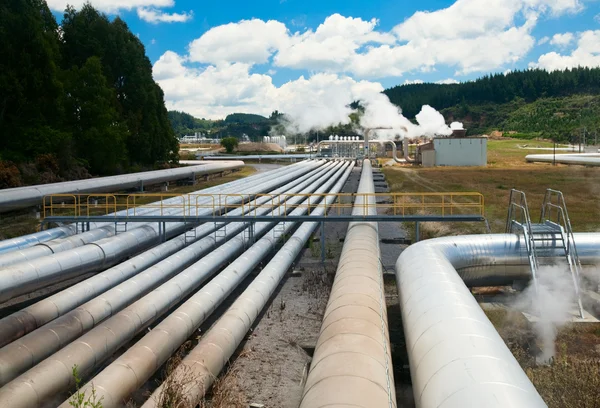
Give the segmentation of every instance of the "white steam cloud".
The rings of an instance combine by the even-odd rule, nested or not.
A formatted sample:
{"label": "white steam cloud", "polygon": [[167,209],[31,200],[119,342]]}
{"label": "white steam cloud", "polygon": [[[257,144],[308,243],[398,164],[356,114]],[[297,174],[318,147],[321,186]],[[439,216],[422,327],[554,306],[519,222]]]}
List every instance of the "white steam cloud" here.
{"label": "white steam cloud", "polygon": [[369,137],[374,137],[391,140],[407,138],[443,136],[451,135],[453,129],[464,129],[461,122],[453,122],[451,126],[447,125],[443,116],[431,106],[425,104],[415,117],[417,125],[404,116],[401,109],[390,102],[389,98],[378,89],[367,88],[358,86],[348,92],[344,92],[340,87],[339,93],[315,93],[306,96],[308,103],[301,106],[296,105],[287,109],[285,117],[281,122],[288,133],[306,133],[311,130],[320,130],[340,124],[344,125],[350,123],[349,115],[353,112],[349,105],[350,101],[359,100],[364,109],[360,116],[359,124],[353,131],[363,134],[368,129],[375,129]]}
{"label": "white steam cloud", "polygon": [[537,356],[537,363],[546,364],[555,356],[555,342],[559,329],[569,321],[576,307],[575,291],[568,267],[564,265],[544,266],[538,270],[538,288],[536,292],[533,280],[516,301],[517,308],[528,311],[539,318],[534,325],[539,345],[541,349],[541,354]]}

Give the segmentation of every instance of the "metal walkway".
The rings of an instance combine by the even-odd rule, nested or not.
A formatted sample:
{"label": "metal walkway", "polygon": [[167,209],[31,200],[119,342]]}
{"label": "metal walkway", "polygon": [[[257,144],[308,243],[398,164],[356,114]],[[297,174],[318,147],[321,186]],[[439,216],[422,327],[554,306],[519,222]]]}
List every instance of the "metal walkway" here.
{"label": "metal walkway", "polygon": [[[539,291],[539,281],[540,267],[546,265],[556,265],[562,259],[566,261],[571,275],[580,317],[584,317],[580,293],[581,291],[580,285],[581,265],[577,252],[574,237],[563,194],[558,190],[547,189],[542,206],[539,223],[532,223],[526,198],[525,193],[514,188],[510,194],[506,229],[506,233],[515,233],[524,235],[535,290]],[[552,250],[562,250],[563,257],[559,258],[548,255]]]}

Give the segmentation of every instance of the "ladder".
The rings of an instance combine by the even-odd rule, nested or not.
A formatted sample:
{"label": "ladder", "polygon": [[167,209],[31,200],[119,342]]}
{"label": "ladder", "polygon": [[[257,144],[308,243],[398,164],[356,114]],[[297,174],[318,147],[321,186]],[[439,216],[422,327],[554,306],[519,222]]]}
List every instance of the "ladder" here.
{"label": "ladder", "polygon": [[127,222],[115,222],[115,235],[118,235],[119,233],[123,233],[127,231]]}
{"label": "ladder", "polygon": [[191,224],[193,228],[186,230],[186,231],[184,235],[184,242],[186,246],[196,241],[197,236],[196,233],[196,228],[195,224]]}
{"label": "ladder", "polygon": [[580,317],[584,317],[580,293],[581,291],[580,285],[581,265],[576,248],[573,234],[563,194],[558,190],[547,189],[542,208],[539,223],[532,223],[526,198],[525,193],[512,188],[510,195],[506,227],[506,233],[515,233],[524,236],[533,281],[536,293],[539,289],[539,273],[540,265],[547,265],[555,263],[558,254],[566,260],[572,279]]}

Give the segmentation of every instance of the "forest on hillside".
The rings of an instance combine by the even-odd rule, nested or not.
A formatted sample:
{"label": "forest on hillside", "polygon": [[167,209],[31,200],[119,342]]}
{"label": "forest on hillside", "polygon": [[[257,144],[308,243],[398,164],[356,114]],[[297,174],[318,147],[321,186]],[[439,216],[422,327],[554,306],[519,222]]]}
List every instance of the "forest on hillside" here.
{"label": "forest on hillside", "polygon": [[549,72],[537,69],[485,76],[474,81],[457,84],[434,84],[428,83],[397,86],[384,91],[393,103],[401,107],[406,117],[413,117],[420,110],[422,105],[428,104],[441,111],[448,121],[458,120],[464,122],[470,134],[484,133],[495,129],[528,133],[529,135],[564,141],[578,142],[584,135],[593,135],[600,130],[600,100],[597,96],[600,91],[600,68],[575,68],[570,70]]}
{"label": "forest on hillside", "polygon": [[187,113],[178,111],[169,111],[168,116],[175,133],[179,137],[187,135],[192,135],[197,132],[209,137],[214,138],[234,137],[241,139],[244,134],[254,141],[262,140],[262,137],[268,135],[272,128],[277,125],[278,112],[274,112],[269,118],[256,114],[238,113],[233,113],[228,115],[222,120],[215,120],[199,119]]}
{"label": "forest on hillside", "polygon": [[111,21],[88,3],[78,10],[68,6],[59,25],[44,0],[12,0],[0,3],[0,135],[0,187],[50,182],[165,166],[167,162],[177,160],[177,141],[168,119],[162,90],[152,79],[152,67],[142,43],[119,17]]}

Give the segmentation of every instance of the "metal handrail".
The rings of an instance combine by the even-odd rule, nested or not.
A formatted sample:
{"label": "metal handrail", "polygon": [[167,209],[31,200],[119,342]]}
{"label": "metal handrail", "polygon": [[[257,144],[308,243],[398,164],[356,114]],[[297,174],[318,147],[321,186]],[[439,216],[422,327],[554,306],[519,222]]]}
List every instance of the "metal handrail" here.
{"label": "metal handrail", "polygon": [[[44,197],[43,206],[43,218],[58,215],[66,210],[74,217],[87,217],[101,213],[108,218],[117,216],[117,211],[123,211],[129,217],[138,217],[140,208],[151,209],[163,216],[173,209],[181,211],[183,215],[191,217],[198,216],[201,210],[208,212],[215,216],[224,216],[233,209],[241,209],[244,214],[244,210],[251,202],[267,197],[266,203],[260,206],[274,207],[274,201],[283,204],[285,213],[297,208],[306,208],[311,212],[321,199],[335,197],[335,203],[331,205],[328,215],[341,215],[354,205],[357,194],[350,193],[294,194],[286,194],[277,199],[268,194],[190,194],[184,195],[168,193],[136,193],[134,194],[59,194]],[[479,192],[430,192],[404,193],[360,193],[363,203],[359,205],[364,216],[374,209],[396,215],[407,215],[423,213],[445,216],[470,215],[485,217],[485,197]],[[291,198],[304,197],[303,203],[295,204],[289,202]],[[178,198],[174,202],[164,203],[164,199]],[[250,218],[257,214],[251,211],[245,215]],[[93,202],[94,197],[99,197],[101,202]]]}

